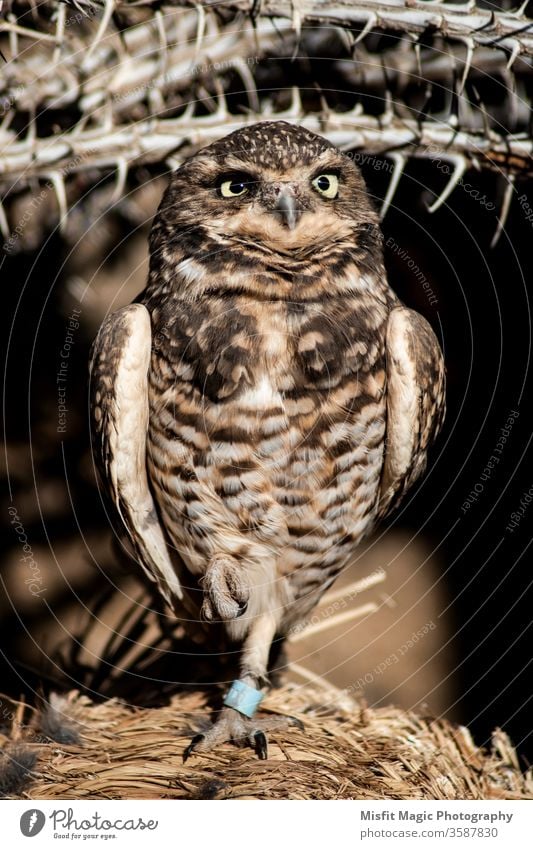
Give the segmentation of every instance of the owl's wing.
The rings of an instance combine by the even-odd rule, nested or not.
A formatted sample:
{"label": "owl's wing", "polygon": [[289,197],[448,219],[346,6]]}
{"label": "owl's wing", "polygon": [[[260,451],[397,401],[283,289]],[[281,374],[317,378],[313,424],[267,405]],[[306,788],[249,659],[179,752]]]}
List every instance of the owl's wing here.
{"label": "owl's wing", "polygon": [[110,315],[103,323],[93,345],[90,367],[91,417],[91,431],[94,457],[102,479],[143,568],[149,578],[157,583],[161,592],[170,605],[175,598],[183,598],[179,579],[173,567],[148,484],[146,465],[146,443],[149,413],[148,392],[148,372],[151,354],[151,325],[149,313],[143,305],[133,304]]}
{"label": "owl's wing", "polygon": [[428,449],[440,431],[445,413],[445,380],[443,356],[436,337],[427,321],[417,313],[402,306],[392,310],[388,321],[386,343],[387,381],[387,422],[385,454],[381,485],[380,515],[385,515],[397,506],[407,491],[425,469]]}

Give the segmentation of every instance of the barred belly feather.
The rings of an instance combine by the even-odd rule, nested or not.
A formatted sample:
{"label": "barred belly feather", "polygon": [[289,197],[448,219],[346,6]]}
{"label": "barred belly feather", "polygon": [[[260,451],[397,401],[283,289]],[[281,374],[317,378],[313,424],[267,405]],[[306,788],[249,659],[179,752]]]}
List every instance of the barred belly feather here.
{"label": "barred belly feather", "polygon": [[[150,417],[148,459],[151,480],[169,537],[193,574],[203,575],[212,556],[221,549],[251,564],[269,564],[269,574],[262,577],[278,588],[271,593],[261,592],[254,606],[260,612],[274,594],[280,627],[302,614],[332,582],[362,537],[373,525],[378,505],[386,421],[384,351],[388,305],[376,301],[370,313],[367,296],[338,298],[334,305],[335,321],[313,304],[294,311],[286,302],[265,306],[237,296],[231,303],[173,304],[171,312],[157,310],[154,331],[156,343],[150,374]],[[195,345],[175,332],[176,314],[193,330]],[[235,331],[220,338],[216,328],[221,320]],[[373,351],[356,344],[371,333]],[[219,346],[202,347],[203,338],[220,339]],[[282,597],[294,603],[283,612]]]}

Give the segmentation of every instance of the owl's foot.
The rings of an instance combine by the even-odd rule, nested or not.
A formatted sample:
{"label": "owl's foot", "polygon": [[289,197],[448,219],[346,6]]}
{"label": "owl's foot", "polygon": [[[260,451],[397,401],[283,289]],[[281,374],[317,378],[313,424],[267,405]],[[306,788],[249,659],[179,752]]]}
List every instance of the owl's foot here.
{"label": "owl's foot", "polygon": [[196,735],[183,753],[184,763],[191,754],[211,751],[222,743],[232,742],[239,746],[249,746],[253,748],[260,759],[266,759],[268,755],[268,748],[267,733],[273,731],[284,730],[290,727],[297,727],[303,731],[304,725],[300,720],[292,716],[270,716],[259,719],[247,717],[232,708],[225,707],[214,725],[205,733]]}
{"label": "owl's foot", "polygon": [[225,557],[216,557],[212,559],[204,576],[201,580],[204,591],[204,596],[201,614],[207,621],[236,619],[246,611],[249,597],[249,586],[243,578],[243,569],[231,556]]}

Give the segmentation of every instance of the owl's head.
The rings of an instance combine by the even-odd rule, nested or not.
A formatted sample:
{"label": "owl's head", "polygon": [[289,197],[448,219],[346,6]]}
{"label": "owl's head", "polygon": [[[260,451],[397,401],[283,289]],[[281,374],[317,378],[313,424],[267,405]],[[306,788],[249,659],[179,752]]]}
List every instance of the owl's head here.
{"label": "owl's head", "polygon": [[202,247],[225,245],[229,249],[240,245],[264,253],[309,257],[316,251],[323,252],[326,245],[357,245],[359,234],[368,240],[368,231],[377,232],[377,216],[369,200],[361,174],[351,159],[322,137],[284,121],[259,123],[232,133],[204,149],[183,164],[172,176],[170,185],[160,209],[167,237],[171,231],[185,239],[201,234]]}

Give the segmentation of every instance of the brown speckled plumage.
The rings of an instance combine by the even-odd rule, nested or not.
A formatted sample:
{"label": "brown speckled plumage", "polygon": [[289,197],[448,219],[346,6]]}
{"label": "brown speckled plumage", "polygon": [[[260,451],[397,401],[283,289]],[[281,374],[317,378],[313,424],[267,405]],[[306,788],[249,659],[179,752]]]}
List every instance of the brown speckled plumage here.
{"label": "brown speckled plumage", "polygon": [[[279,122],[256,125],[225,137],[188,161],[173,175],[154,222],[151,236],[149,281],[137,304],[107,319],[96,342],[92,367],[95,456],[103,459],[103,478],[119,507],[125,498],[109,460],[114,444],[105,424],[118,416],[113,386],[117,379],[145,411],[134,459],[121,462],[122,480],[144,467],[150,485],[142,488],[142,498],[153,498],[148,514],[166,538],[167,560],[158,549],[156,570],[144,559],[143,565],[181,610],[177,597],[203,624],[222,620],[229,638],[242,644],[242,679],[255,685],[264,682],[269,647],[275,635],[283,635],[318,601],[362,538],[396,504],[425,467],[427,449],[440,428],[444,407],[443,361],[438,344],[426,320],[401,305],[386,281],[378,221],[356,166],[328,142],[294,125]],[[120,336],[126,322],[142,350],[147,315],[151,320],[151,361],[127,378]],[[205,748],[239,733],[251,739],[260,731],[241,726],[227,708],[225,716],[198,745]],[[130,508],[121,508],[125,527],[140,558],[151,542],[138,540]],[[327,185],[338,194],[327,199],[315,186],[318,175],[327,175]],[[223,198],[224,180],[243,193]],[[168,579],[171,568],[182,584],[174,593]]]}

